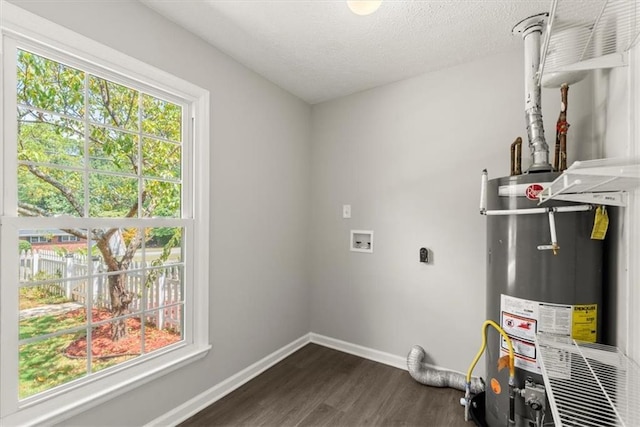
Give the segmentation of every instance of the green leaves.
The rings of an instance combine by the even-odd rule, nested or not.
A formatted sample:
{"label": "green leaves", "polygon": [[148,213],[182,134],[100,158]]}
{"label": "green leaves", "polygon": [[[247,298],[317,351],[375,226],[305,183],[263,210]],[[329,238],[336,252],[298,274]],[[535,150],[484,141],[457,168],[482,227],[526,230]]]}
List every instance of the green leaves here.
{"label": "green leaves", "polygon": [[34,216],[50,216],[59,215],[82,216],[82,210],[78,211],[79,205],[72,203],[84,199],[84,181],[81,173],[62,169],[36,166],[18,165],[18,199],[21,207],[31,211]]}
{"label": "green leaves", "polygon": [[84,126],[82,122],[76,120],[63,118],[57,115],[39,112],[30,109],[18,108],[19,124],[19,146],[18,159],[37,163],[70,166],[82,166],[84,151]]}
{"label": "green leaves", "polygon": [[65,65],[25,51],[18,51],[17,82],[18,103],[28,106],[78,118],[84,117],[84,85],[85,73]]}
{"label": "green leaves", "polygon": [[172,141],[178,142],[182,142],[181,128],[182,108],[175,104],[152,97],[148,95],[142,95],[143,106],[142,121],[142,129],[144,133]]}
{"label": "green leaves", "polygon": [[143,144],[142,148],[143,158],[143,175],[153,177],[177,180],[181,179],[181,166],[180,159],[181,145],[174,143],[148,138],[143,138]]}
{"label": "green leaves", "polygon": [[138,180],[134,178],[112,175],[91,173],[89,177],[89,213],[91,217],[104,217],[121,218],[126,216],[138,202]]}
{"label": "green leaves", "polygon": [[91,136],[89,145],[90,167],[98,170],[136,174],[138,170],[138,143],[139,139],[137,135],[108,128],[95,126],[91,125]]}
{"label": "green leaves", "polygon": [[111,82],[94,76],[89,76],[89,83],[88,99],[89,105],[89,117],[93,122],[111,126],[125,130],[138,131],[138,124],[139,92],[122,85]]}

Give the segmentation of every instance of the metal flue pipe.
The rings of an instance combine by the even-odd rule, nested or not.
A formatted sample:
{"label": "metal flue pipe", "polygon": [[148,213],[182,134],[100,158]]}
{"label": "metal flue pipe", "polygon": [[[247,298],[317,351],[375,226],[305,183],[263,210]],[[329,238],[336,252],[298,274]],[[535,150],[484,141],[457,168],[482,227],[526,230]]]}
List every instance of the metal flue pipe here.
{"label": "metal flue pipe", "polygon": [[525,117],[527,125],[528,142],[533,162],[527,172],[548,172],[553,169],[549,161],[549,148],[545,139],[541,108],[541,88],[537,74],[540,67],[541,35],[546,13],[527,18],[516,25],[512,30],[513,34],[520,34],[524,39],[525,91]]}

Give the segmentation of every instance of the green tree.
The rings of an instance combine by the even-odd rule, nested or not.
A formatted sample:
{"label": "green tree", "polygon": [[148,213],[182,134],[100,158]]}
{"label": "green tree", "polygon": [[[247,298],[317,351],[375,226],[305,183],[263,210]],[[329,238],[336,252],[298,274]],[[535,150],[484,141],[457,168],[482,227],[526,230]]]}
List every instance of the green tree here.
{"label": "green tree", "polygon": [[[175,217],[180,216],[181,183],[181,131],[182,111],[181,106],[25,51],[19,51],[17,65],[18,139],[18,213],[23,216],[59,216],[118,218]],[[83,239],[90,239],[98,249],[109,272],[108,278],[111,312],[114,317],[126,314],[133,297],[125,288],[127,273],[135,254],[150,233],[142,229],[124,230],[117,228],[90,229],[64,229],[68,233]],[[112,338],[115,342],[127,335],[123,320],[112,323]],[[179,238],[180,229],[173,229],[175,235],[167,241],[175,243]]]}

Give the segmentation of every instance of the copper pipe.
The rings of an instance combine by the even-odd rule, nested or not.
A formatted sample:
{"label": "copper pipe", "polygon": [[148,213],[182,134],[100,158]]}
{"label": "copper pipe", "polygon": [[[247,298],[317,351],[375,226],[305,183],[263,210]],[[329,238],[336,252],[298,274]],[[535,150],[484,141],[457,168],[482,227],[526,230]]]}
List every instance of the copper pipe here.
{"label": "copper pipe", "polygon": [[511,166],[510,175],[513,176],[522,174],[521,166],[522,162],[521,158],[522,156],[522,137],[517,137],[515,141],[511,145]]}
{"label": "copper pipe", "polygon": [[569,86],[565,83],[560,87],[561,95],[561,107],[559,116],[556,127],[556,141],[554,163],[554,169],[557,171],[564,171],[567,167],[567,150],[566,145],[568,128],[570,126],[566,119],[567,115],[566,116],[568,105],[568,92]]}

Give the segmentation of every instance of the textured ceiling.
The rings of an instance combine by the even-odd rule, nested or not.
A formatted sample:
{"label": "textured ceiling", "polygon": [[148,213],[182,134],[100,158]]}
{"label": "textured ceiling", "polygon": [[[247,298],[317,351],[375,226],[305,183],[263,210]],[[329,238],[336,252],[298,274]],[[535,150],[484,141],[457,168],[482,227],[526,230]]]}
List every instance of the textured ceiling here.
{"label": "textured ceiling", "polygon": [[509,0],[384,0],[377,13],[367,16],[358,16],[350,12],[344,0],[139,0],[144,4],[207,41],[240,62],[288,91],[313,104],[438,69],[444,68],[501,52],[522,48],[522,39],[511,34],[512,27],[523,18],[550,10],[551,1]]}

